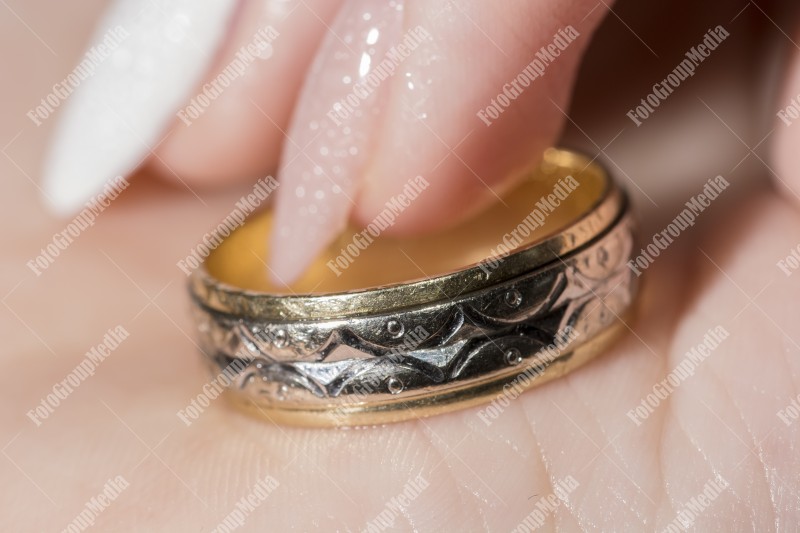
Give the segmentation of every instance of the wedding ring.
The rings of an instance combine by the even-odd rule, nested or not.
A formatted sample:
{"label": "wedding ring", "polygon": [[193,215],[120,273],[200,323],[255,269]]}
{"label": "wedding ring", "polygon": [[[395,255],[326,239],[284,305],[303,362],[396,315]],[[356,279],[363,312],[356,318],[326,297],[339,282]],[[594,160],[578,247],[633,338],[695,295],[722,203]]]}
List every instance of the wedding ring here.
{"label": "wedding ring", "polygon": [[267,242],[272,216],[269,209],[254,215],[227,237],[191,275],[190,290],[200,346],[213,374],[224,378],[228,396],[247,409],[281,423],[322,426],[377,424],[423,417],[488,402],[510,390],[521,391],[566,374],[601,353],[622,333],[635,300],[636,277],[627,265],[633,251],[633,224],[627,198],[598,164],[574,152],[550,149],[520,185],[478,216],[444,232],[408,240],[379,235],[365,243],[354,238],[362,229],[348,229],[291,288],[270,283]]}

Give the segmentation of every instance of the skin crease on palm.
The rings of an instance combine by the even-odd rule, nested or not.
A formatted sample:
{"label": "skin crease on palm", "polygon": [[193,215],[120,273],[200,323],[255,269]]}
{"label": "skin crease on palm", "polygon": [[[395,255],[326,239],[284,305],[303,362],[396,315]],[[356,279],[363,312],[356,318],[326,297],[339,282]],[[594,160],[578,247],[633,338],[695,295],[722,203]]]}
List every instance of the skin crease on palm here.
{"label": "skin crease on palm", "polygon": [[[748,3],[702,7],[682,1],[644,7],[635,2],[617,3],[582,60],[571,106],[568,99],[576,59],[553,64],[536,96],[519,103],[519,120],[532,123],[537,148],[554,141],[563,122],[561,144],[596,153],[633,197],[643,241],[663,228],[708,179],[721,173],[732,185],[644,274],[638,316],[621,342],[587,367],[517,398],[488,426],[475,409],[384,427],[326,430],[283,427],[239,413],[218,399],[188,428],[176,416],[208,379],[193,345],[184,276],[174,265],[249,187],[244,177],[276,168],[282,125],[264,122],[234,101],[253,99],[288,122],[299,77],[291,78],[273,94],[253,86],[233,88],[202,125],[175,132],[159,149],[159,158],[133,178],[131,187],[38,278],[25,265],[66,223],[44,212],[35,183],[51,123],[36,129],[24,112],[70,70],[96,15],[58,2],[46,9],[16,0],[3,8],[1,57],[13,74],[3,86],[1,138],[5,220],[0,333],[4,344],[0,361],[1,526],[9,532],[63,529],[110,478],[122,475],[131,485],[97,517],[96,530],[196,531],[213,529],[266,474],[278,479],[279,487],[249,515],[241,531],[362,530],[417,475],[429,486],[394,517],[396,529],[427,531],[512,531],[560,481],[571,475],[580,485],[546,518],[542,529],[648,531],[664,528],[709,480],[724,478],[729,485],[694,521],[696,531],[797,531],[800,520],[800,421],[787,425],[776,415],[800,393],[799,276],[786,276],[775,264],[800,243],[799,125],[786,126],[774,116],[800,92],[800,53],[785,35],[800,41],[797,19],[774,5]],[[640,128],[624,115],[717,23],[731,35]],[[131,336],[38,428],[26,415],[109,329],[122,323]],[[626,414],[718,324],[731,334],[639,427]],[[449,216],[446,185],[416,210],[406,212],[402,232],[420,231],[432,223],[427,213]],[[578,2],[558,14],[578,26],[602,18],[603,3]],[[547,38],[559,23],[546,22],[557,2],[535,2],[524,21],[539,21]],[[441,170],[441,180],[464,189],[479,187],[450,159]],[[516,19],[509,14],[496,29],[522,55],[531,44],[512,29]],[[376,188],[394,185],[370,183],[354,218],[368,220],[380,198]],[[493,46],[464,14],[462,29],[469,48],[483,50]],[[236,121],[234,138],[219,139],[213,135],[229,118]],[[496,132],[473,119],[476,138],[489,143]],[[383,175],[395,162],[376,156],[371,175]],[[204,201],[180,185],[170,184],[166,162]],[[304,5],[325,20],[334,10],[308,0]],[[241,183],[215,183],[215,164]],[[309,61],[313,48],[298,41],[298,64]],[[496,176],[487,162],[474,161],[481,174]],[[317,32],[325,24],[297,20]]]}

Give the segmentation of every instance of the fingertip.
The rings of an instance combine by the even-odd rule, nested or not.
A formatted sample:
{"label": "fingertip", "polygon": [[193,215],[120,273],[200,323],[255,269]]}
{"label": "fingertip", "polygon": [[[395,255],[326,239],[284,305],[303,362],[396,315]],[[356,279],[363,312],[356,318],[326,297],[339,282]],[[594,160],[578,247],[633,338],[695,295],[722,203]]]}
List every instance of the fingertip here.
{"label": "fingertip", "polygon": [[586,2],[579,2],[569,8],[556,6],[551,2],[514,2],[499,10],[485,3],[449,4],[451,11],[443,13],[441,3],[425,0],[409,3],[405,16],[406,35],[421,27],[430,36],[415,47],[391,82],[390,96],[382,127],[362,185],[354,218],[365,225],[384,209],[386,203],[401,194],[408,181],[421,174],[431,186],[403,211],[390,231],[399,234],[429,231],[452,225],[495,201],[541,157],[544,150],[553,144],[561,130],[580,58],[600,18]]}

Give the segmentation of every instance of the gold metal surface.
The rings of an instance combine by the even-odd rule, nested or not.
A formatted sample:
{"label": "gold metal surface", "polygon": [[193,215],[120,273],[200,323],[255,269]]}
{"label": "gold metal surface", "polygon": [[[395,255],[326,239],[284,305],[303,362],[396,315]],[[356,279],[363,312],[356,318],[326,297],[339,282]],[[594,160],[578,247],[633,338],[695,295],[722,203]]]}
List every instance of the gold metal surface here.
{"label": "gold metal surface", "polygon": [[[600,166],[573,152],[552,149],[547,151],[543,162],[524,184],[504,198],[509,207],[498,205],[462,226],[431,236],[405,240],[385,239],[373,243],[339,279],[325,265],[339,250],[335,242],[313,265],[300,281],[287,289],[271,285],[265,265],[268,259],[266,244],[272,212],[266,211],[255,216],[223,242],[191,277],[191,290],[204,305],[219,311],[265,320],[301,320],[352,316],[367,313],[388,312],[405,307],[438,301],[445,294],[456,294],[484,289],[554,260],[584,245],[609,226],[623,209],[624,198]],[[476,265],[503,236],[525,218],[541,195],[549,193],[558,179],[572,174],[582,184],[547,220],[539,232],[532,233],[525,244],[488,275]],[[465,256],[472,259],[471,263],[442,264],[442,259],[452,262]],[[414,263],[397,255],[401,246]],[[420,268],[432,277],[420,280]],[[313,293],[304,292],[317,286]]]}
{"label": "gold metal surface", "polygon": [[[631,317],[637,282],[625,264],[632,250],[632,222],[627,199],[599,165],[576,153],[551,148],[528,180],[478,217],[438,234],[413,239],[377,238],[340,277],[326,267],[357,229],[350,229],[324,253],[294,286],[279,288],[269,282],[267,240],[272,219],[269,210],[255,215],[223,242],[192,275],[190,285],[203,344],[213,370],[218,372],[237,357],[230,346],[245,346],[249,368],[228,395],[239,406],[280,423],[311,426],[382,424],[433,415],[489,402],[512,383],[519,390],[545,383],[577,368],[604,351],[625,330],[617,315]],[[484,350],[496,341],[512,347],[523,331],[538,327],[539,317],[550,323],[538,332],[552,334],[552,320],[575,325],[584,335],[548,361],[534,350],[520,355],[518,364],[499,365],[489,349],[472,374],[462,375],[453,365],[461,365],[462,346],[454,332],[482,341]],[[547,218],[544,223],[491,270],[478,265],[529,214],[538,200],[569,175],[580,184]],[[423,365],[446,360],[441,380],[406,373],[399,393],[388,384],[408,370],[406,362],[381,359],[398,344],[387,327],[429,323],[439,339],[403,356]],[[375,371],[374,363],[397,365],[363,394],[327,389],[328,379],[352,380]],[[477,313],[486,326],[468,331],[447,329],[451,317],[464,323],[464,312]],[[535,378],[520,385],[517,379],[530,368],[536,368]],[[354,356],[332,355],[339,348],[353,349]],[[272,332],[273,339],[258,341],[256,332]],[[526,308],[515,309],[516,303],[524,300]],[[250,387],[264,380],[266,388]],[[420,269],[430,276],[419,278]],[[279,391],[289,388],[290,397]]]}

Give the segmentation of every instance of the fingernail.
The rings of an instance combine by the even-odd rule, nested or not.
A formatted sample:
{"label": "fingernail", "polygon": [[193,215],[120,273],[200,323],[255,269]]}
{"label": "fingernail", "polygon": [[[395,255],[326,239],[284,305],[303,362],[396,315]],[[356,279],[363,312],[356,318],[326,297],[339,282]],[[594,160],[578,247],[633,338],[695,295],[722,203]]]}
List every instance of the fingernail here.
{"label": "fingernail", "polygon": [[391,75],[384,60],[391,47],[396,43],[402,29],[402,1],[378,2],[371,0],[355,0],[344,5],[325,38],[308,74],[285,141],[279,177],[281,182],[276,203],[275,225],[272,234],[269,261],[273,282],[283,285],[295,281],[322,250],[346,227],[377,126],[388,83],[384,83]]}
{"label": "fingernail", "polygon": [[126,175],[135,169],[157,143],[167,125],[174,119],[174,112],[201,78],[224,34],[237,2],[225,0],[161,0],[157,2],[142,2],[138,0],[117,0],[102,17],[87,52],[74,72],[78,81],[72,92],[68,96],[45,163],[43,177],[44,196],[52,210],[61,214],[70,214],[80,209],[87,200],[102,191],[104,185],[118,175]]}

